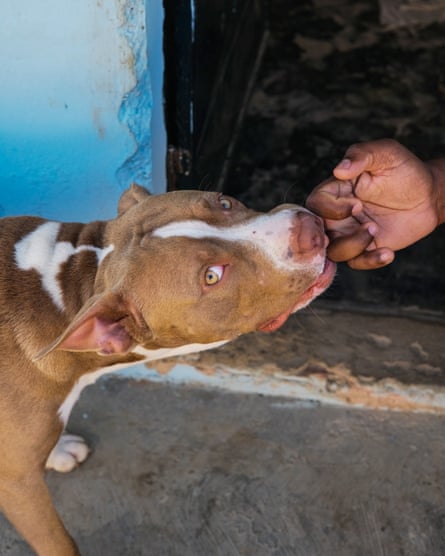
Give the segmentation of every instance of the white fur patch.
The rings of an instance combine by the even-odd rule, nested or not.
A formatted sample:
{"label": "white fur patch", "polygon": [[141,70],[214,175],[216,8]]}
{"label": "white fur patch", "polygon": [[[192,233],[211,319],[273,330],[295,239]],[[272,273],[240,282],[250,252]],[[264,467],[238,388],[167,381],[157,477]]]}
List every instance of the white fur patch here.
{"label": "white fur patch", "polygon": [[228,340],[223,340],[205,344],[191,344],[180,346],[176,348],[162,348],[154,350],[149,350],[139,346],[134,349],[133,352],[145,356],[144,362],[147,362],[163,358],[182,355],[199,352],[219,347],[230,341]]}
{"label": "white fur patch", "polygon": [[[65,427],[66,426],[69,416],[74,405],[78,399],[82,391],[85,387],[94,383],[101,376],[114,371],[115,370],[119,370],[115,367],[110,367],[106,368],[101,368],[93,372],[82,375],[63,402],[59,409],[58,414]],[[120,365],[119,368],[122,368],[128,365]]]}
{"label": "white fur patch", "polygon": [[82,245],[75,247],[69,242],[56,242],[61,224],[56,222],[48,222],[41,225],[17,243],[15,247],[16,263],[21,270],[28,270],[35,269],[40,275],[43,288],[50,296],[53,302],[60,310],[64,309],[61,285],[57,279],[61,266],[72,256],[83,251],[91,251],[97,254],[98,265],[114,248],[113,244],[103,249],[90,245]]}
{"label": "white fur patch", "polygon": [[[172,222],[157,229],[153,232],[153,236],[162,238],[177,237],[186,237],[199,239],[204,238],[215,238],[234,242],[239,241],[248,242],[252,244],[273,262],[275,266],[291,270],[307,268],[307,264],[299,263],[287,257],[290,233],[293,226],[292,220],[296,210],[290,209],[284,209],[276,213],[261,215],[246,222],[238,225],[223,227],[212,226],[200,220],[192,220]],[[325,261],[320,255],[320,265]],[[311,264],[318,264],[318,260],[313,260]],[[306,209],[297,209],[303,211]]]}
{"label": "white fur patch", "polygon": [[128,363],[117,364],[109,367],[99,369],[93,372],[82,375],[76,383],[62,404],[59,409],[58,414],[65,427],[72,409],[79,397],[82,391],[85,387],[94,383],[102,376],[122,369],[126,367],[151,361],[158,359],[202,351],[218,347],[228,342],[230,340],[224,340],[216,342],[204,344],[192,344],[176,347],[178,348],[163,348],[152,350],[148,350],[140,346],[136,347],[132,352],[144,356],[144,360],[128,364]]}

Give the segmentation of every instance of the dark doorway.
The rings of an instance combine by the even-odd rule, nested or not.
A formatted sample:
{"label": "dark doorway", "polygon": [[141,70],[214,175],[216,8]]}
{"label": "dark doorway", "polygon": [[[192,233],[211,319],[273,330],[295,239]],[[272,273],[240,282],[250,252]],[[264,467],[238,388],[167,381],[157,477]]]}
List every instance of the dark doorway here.
{"label": "dark doorway", "polygon": [[[404,3],[372,0],[273,0],[266,9],[262,3],[247,0],[243,2],[196,2],[196,24],[194,41],[183,22],[190,16],[190,2],[167,2],[169,34],[176,37],[169,71],[176,69],[167,81],[167,103],[175,105],[175,111],[169,111],[169,140],[173,145],[184,148],[192,154],[192,166],[189,175],[175,175],[170,187],[203,187],[224,189],[255,209],[266,210],[282,202],[303,203],[312,188],[327,177],[350,144],[385,137],[395,138],[423,159],[445,156],[445,23],[436,17],[425,21],[413,19],[413,3],[408,1],[411,19],[405,22],[407,11],[401,5],[400,19],[392,7]],[[342,264],[336,282],[323,297],[337,304],[352,304],[356,307],[387,311],[422,312],[443,315],[445,303],[445,231],[442,227],[429,237],[398,254],[394,263],[387,268],[370,272],[352,271]],[[263,43],[268,28],[268,41],[247,108],[246,100]],[[390,6],[392,20],[381,8]],[[245,117],[241,127],[239,115],[244,113]],[[425,10],[420,9],[419,15],[425,18]]]}
{"label": "dark doorway", "polygon": [[166,122],[169,145],[168,160],[168,189],[199,187],[222,190],[230,159],[265,42],[266,30],[266,20],[261,0],[165,0],[165,80]]}

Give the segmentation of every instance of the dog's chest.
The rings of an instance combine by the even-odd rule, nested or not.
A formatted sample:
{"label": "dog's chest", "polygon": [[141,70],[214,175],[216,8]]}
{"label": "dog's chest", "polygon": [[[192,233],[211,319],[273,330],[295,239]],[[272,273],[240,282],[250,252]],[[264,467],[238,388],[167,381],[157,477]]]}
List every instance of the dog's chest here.
{"label": "dog's chest", "polygon": [[129,364],[127,363],[119,363],[115,365],[98,369],[95,371],[82,375],[73,387],[59,409],[58,414],[65,427],[71,412],[83,389],[88,386],[95,383],[99,378],[107,374],[113,373],[127,367],[145,363],[164,358],[189,354],[198,352],[218,347],[228,342],[224,340],[207,344],[191,344],[173,348],[165,348],[150,350],[144,348],[140,346],[136,347],[133,352],[144,357],[144,359],[138,362]]}

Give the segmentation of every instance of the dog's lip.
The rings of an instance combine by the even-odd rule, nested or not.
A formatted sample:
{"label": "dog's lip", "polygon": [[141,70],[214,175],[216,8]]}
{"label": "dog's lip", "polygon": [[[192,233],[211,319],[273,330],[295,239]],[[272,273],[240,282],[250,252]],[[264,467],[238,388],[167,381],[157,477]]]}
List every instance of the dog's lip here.
{"label": "dog's lip", "polygon": [[257,330],[265,332],[273,332],[282,326],[287,320],[291,314],[304,307],[313,299],[322,293],[330,284],[335,276],[336,264],[326,257],[322,271],[314,282],[299,298],[296,304],[276,317],[269,320],[259,326]]}
{"label": "dog's lip", "polygon": [[302,306],[301,303],[307,299],[307,303],[314,297],[318,295],[328,287],[331,283],[335,275],[336,269],[337,264],[326,257],[322,271],[315,281],[303,294],[300,298],[297,305],[294,310],[296,310]]}

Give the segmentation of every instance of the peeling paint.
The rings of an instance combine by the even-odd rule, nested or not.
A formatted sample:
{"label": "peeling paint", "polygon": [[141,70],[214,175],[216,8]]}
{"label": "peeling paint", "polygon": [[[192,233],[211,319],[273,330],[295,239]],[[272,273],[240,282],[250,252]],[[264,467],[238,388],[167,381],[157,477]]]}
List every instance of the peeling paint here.
{"label": "peeling paint", "polygon": [[[160,368],[155,361],[150,367],[139,366],[118,373],[120,377],[180,384],[193,384],[208,387],[220,388],[233,392],[255,394],[286,398],[312,404],[320,403],[324,405],[365,409],[423,413],[445,414],[445,388],[405,385],[391,379],[385,379],[367,384],[362,382],[356,377],[352,377],[346,368],[325,368],[326,374],[320,372],[319,368],[305,376],[291,376],[278,373],[274,375],[264,374],[263,368],[261,374],[254,374],[248,370],[222,366],[204,369],[182,362],[165,365],[166,362],[159,362]],[[329,388],[333,381],[338,382],[340,387],[336,390]]]}
{"label": "peeling paint", "polygon": [[257,334],[247,335],[217,349],[171,359],[151,362],[149,370],[142,367],[136,375],[129,374],[135,378],[178,383],[191,383],[206,387],[215,387],[242,393],[254,393],[303,402],[353,408],[407,412],[445,414],[445,355],[443,351],[445,323],[353,313],[329,311],[322,312],[318,307],[318,315],[303,312],[298,318],[290,319],[284,327],[272,335]]}
{"label": "peeling paint", "polygon": [[134,75],[136,85],[124,95],[119,111],[119,121],[127,126],[134,139],[136,147],[134,152],[121,166],[116,173],[120,185],[125,188],[132,180],[147,187],[151,186],[152,167],[151,146],[151,132],[150,127],[152,108],[152,93],[148,67],[146,21],[145,3],[138,0],[125,0],[123,7],[123,16],[124,22],[120,28],[121,33],[125,38],[133,55],[127,58],[126,63]]}

